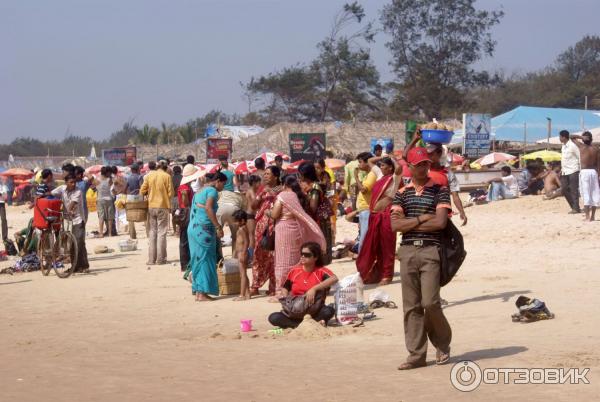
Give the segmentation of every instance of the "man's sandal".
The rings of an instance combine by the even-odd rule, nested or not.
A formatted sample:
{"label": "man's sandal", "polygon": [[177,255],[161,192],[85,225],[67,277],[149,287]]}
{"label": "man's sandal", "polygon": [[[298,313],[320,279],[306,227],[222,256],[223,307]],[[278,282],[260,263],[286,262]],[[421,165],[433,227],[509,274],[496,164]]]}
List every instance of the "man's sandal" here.
{"label": "man's sandal", "polygon": [[438,349],[436,352],[436,365],[443,365],[447,363],[450,359],[450,350],[447,351],[449,352],[443,352]]}
{"label": "man's sandal", "polygon": [[410,370],[422,367],[424,367],[428,364],[424,363],[418,363],[404,362],[406,363],[402,363],[397,369],[402,371],[405,370]]}

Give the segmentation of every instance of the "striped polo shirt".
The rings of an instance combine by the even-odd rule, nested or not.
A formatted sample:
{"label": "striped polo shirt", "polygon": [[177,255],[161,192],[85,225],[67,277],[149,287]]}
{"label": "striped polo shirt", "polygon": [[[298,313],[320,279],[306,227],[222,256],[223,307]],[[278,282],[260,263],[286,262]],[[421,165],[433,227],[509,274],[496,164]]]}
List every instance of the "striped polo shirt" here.
{"label": "striped polo shirt", "polygon": [[[436,214],[437,209],[442,208],[451,210],[450,194],[448,188],[434,183],[430,178],[423,188],[418,190],[412,182],[400,189],[396,194],[393,203],[392,210],[397,210],[402,211],[407,218],[415,218],[424,214]],[[424,240],[439,243],[441,238],[441,231],[433,232],[421,232],[414,230],[402,234],[402,241],[407,241]]]}

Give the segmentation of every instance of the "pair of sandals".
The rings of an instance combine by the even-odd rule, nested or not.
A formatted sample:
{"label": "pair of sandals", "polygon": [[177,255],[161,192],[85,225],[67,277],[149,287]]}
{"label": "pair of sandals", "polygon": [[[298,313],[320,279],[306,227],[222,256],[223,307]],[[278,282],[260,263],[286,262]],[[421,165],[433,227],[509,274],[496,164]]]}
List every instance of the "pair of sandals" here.
{"label": "pair of sandals", "polygon": [[[450,348],[447,352],[443,352],[437,348],[436,353],[436,365],[443,365],[449,362],[450,358]],[[405,362],[398,367],[398,370],[409,370],[426,366],[428,364],[425,362]]]}
{"label": "pair of sandals", "polygon": [[382,308],[383,307],[391,309],[397,309],[398,307],[395,302],[391,301],[384,302],[381,300],[375,300],[369,304],[369,308],[372,309]]}

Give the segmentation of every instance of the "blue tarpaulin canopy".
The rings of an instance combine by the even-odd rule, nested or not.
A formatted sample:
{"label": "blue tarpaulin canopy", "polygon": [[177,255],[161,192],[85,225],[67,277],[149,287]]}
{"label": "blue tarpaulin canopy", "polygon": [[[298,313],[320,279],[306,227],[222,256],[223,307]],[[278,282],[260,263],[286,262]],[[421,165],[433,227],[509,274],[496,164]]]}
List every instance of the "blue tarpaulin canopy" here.
{"label": "blue tarpaulin canopy", "polygon": [[[556,136],[562,130],[567,130],[572,133],[596,127],[600,127],[600,111],[577,109],[553,108],[520,106],[507,112],[492,118],[492,131],[493,139],[501,141],[506,141],[523,142],[524,138],[525,122],[527,129],[527,142],[530,143],[547,138],[548,132],[548,118],[551,118],[551,137]],[[453,143],[462,141],[462,130],[457,130]]]}

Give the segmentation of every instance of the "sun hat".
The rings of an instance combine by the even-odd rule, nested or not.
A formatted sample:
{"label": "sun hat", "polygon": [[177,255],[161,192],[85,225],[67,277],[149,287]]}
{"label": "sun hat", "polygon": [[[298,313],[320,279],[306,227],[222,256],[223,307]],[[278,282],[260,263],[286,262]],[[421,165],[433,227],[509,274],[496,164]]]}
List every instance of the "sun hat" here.
{"label": "sun hat", "polygon": [[194,181],[200,177],[202,172],[202,171],[195,166],[191,164],[186,164],[183,170],[182,175],[183,176],[180,184],[186,184]]}

